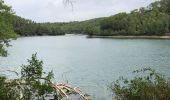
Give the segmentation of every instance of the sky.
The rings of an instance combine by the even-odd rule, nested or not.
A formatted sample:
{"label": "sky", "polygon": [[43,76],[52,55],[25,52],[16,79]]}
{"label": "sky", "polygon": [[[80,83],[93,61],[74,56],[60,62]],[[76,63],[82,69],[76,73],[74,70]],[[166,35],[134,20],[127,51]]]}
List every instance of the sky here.
{"label": "sky", "polygon": [[145,7],[155,0],[71,0],[73,4],[73,11],[71,4],[67,4],[67,5],[63,3],[63,0],[5,0],[5,3],[11,6],[12,6],[12,8],[16,14],[17,15],[25,18],[30,19],[37,22],[62,22],[75,21],[79,21],[86,20],[94,18],[104,17],[116,14],[122,12],[129,12],[132,10],[137,9],[141,7]]}

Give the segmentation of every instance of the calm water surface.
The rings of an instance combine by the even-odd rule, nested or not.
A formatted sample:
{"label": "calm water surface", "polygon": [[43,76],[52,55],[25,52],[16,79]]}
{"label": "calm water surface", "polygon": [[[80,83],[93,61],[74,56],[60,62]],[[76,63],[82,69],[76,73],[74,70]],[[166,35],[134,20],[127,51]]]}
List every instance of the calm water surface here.
{"label": "calm water surface", "polygon": [[[117,79],[121,76],[131,77],[131,72],[134,70],[139,69],[143,67],[150,67],[166,75],[166,76],[170,76],[170,40],[158,40],[136,39],[89,39],[84,36],[45,36],[41,37],[29,37],[19,38],[16,40],[14,40],[10,43],[14,46],[8,48],[10,55],[7,57],[0,57],[0,66],[1,70],[9,69],[13,70],[20,71],[20,66],[23,64],[27,64],[27,59],[31,57],[32,54],[37,52],[38,58],[44,61],[44,66],[45,71],[53,70],[55,74],[55,82],[68,82],[74,86],[78,86],[84,91],[89,93],[93,96],[94,100],[111,100],[111,95],[108,94],[110,93],[106,87],[113,81]],[[10,77],[14,77],[14,74],[5,73]]]}

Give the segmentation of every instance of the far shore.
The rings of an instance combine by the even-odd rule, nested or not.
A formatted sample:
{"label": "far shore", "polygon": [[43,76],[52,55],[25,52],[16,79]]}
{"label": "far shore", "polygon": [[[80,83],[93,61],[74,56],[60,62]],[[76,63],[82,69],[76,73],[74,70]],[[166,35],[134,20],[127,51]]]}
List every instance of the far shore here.
{"label": "far shore", "polygon": [[170,36],[87,36],[87,38],[106,38],[119,39],[170,39]]}

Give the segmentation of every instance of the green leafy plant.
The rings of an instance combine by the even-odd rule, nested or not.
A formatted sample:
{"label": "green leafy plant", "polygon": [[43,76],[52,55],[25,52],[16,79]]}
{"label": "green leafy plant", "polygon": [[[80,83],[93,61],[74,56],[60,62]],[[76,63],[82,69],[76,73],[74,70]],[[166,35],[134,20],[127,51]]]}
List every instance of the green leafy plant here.
{"label": "green leafy plant", "polygon": [[170,98],[170,85],[169,81],[165,78],[165,76],[155,72],[155,70],[153,70],[150,68],[146,68],[132,72],[136,74],[134,78],[130,80],[127,79],[123,77],[119,77],[121,78],[111,84],[110,89],[111,89],[113,93],[113,97],[116,99],[121,100],[169,100]]}
{"label": "green leafy plant", "polygon": [[[25,86],[24,90],[27,90],[27,92],[30,92],[31,96],[29,97],[33,97],[33,94],[36,98],[43,99],[44,99],[44,95],[48,93],[52,93],[54,90],[52,86],[48,84],[50,83],[47,82],[51,82],[51,81],[54,77],[54,75],[52,71],[50,72],[45,76],[45,72],[43,72],[43,61],[38,60],[37,58],[37,54],[33,54],[31,58],[31,60],[28,60],[29,64],[27,65],[22,65],[21,68],[22,66],[21,73],[21,80],[24,80],[25,81],[27,85]],[[22,96],[25,97],[27,96]]]}
{"label": "green leafy plant", "polygon": [[[30,60],[28,60],[28,65],[22,65],[21,68],[21,77],[16,79],[9,79],[4,76],[1,76],[0,79],[0,99],[3,100],[31,100],[33,99],[44,100],[47,94],[52,94],[55,100],[62,100],[63,98],[67,98],[65,99],[69,100],[72,98],[69,96],[74,95],[79,95],[80,99],[83,100],[90,100],[89,95],[83,94],[78,88],[69,86],[68,84],[61,83],[57,84],[52,82],[52,80],[54,77],[53,71],[51,71],[47,73],[43,71],[43,61],[37,59],[37,54],[33,54]],[[15,71],[12,71],[8,70],[8,71],[13,72]],[[15,73],[18,75],[18,74],[16,71]]]}
{"label": "green leafy plant", "polygon": [[9,45],[9,42],[11,38],[16,38],[16,35],[13,29],[12,23],[12,19],[11,17],[13,13],[11,9],[11,7],[10,7],[3,3],[5,2],[2,0],[0,0],[0,56],[7,56],[7,52],[5,48],[6,47],[10,46]]}

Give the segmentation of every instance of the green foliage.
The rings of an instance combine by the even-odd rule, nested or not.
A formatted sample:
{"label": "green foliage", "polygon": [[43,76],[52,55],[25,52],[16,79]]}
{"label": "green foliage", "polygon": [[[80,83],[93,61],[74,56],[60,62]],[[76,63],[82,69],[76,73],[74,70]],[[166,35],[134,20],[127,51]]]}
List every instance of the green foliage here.
{"label": "green foliage", "polygon": [[129,14],[125,13],[120,13],[110,17],[103,19],[103,20],[100,25],[101,33],[100,35],[132,35],[136,36],[143,35],[165,35],[165,34],[170,32],[170,8],[170,0],[160,0],[162,1],[157,1],[151,4],[147,7],[145,8],[143,7],[138,10],[134,10],[130,13]]}
{"label": "green foliage", "polygon": [[78,22],[78,21],[66,23],[62,25],[62,30],[66,33],[70,34],[71,33],[84,34],[88,34],[92,32],[94,33],[92,34],[100,33],[100,23],[103,18],[97,18],[95,19],[94,19],[83,21]]}
{"label": "green foliage", "polygon": [[160,3],[160,9],[164,12],[170,14],[170,0],[161,0]]}
{"label": "green foliage", "polygon": [[21,78],[25,79],[26,80],[32,80],[36,78],[40,78],[42,76],[43,72],[42,73],[43,69],[43,62],[38,60],[35,53],[34,55],[33,53],[31,60],[28,60],[29,64],[30,65],[23,65],[21,71]]}
{"label": "green foliage", "polygon": [[7,51],[5,50],[5,46],[9,46],[9,39],[14,38],[16,37],[15,33],[14,33],[12,25],[12,21],[11,17],[13,13],[10,7],[4,4],[4,1],[0,0],[0,56],[5,56],[7,55]]}
{"label": "green foliage", "polygon": [[[37,58],[36,54],[33,54],[31,58],[31,60],[28,60],[29,64],[27,65],[22,65],[21,68],[22,66],[21,73],[21,79],[26,81],[27,82],[27,86],[26,84],[24,91],[28,93],[29,94],[30,94],[29,96],[26,94],[23,95],[27,95],[23,97],[33,97],[35,94],[35,98],[36,97],[40,99],[43,99],[45,94],[50,93],[51,93],[55,90],[52,89],[54,88],[50,86],[49,83],[51,80],[52,78],[53,80],[54,75],[52,71],[47,74],[47,76],[44,75],[45,72],[43,72],[43,62],[37,59]],[[44,82],[42,81],[43,79],[44,81]]]}
{"label": "green foliage", "polygon": [[99,18],[85,21],[77,22],[79,21],[64,23],[37,23],[33,21],[22,18],[18,16],[14,15],[13,18],[13,26],[16,33],[21,36],[34,36],[39,35],[37,36],[48,35],[63,35],[67,33],[68,34],[73,34],[71,33],[78,34],[88,34],[89,30],[96,34],[96,33],[100,33],[100,21],[104,18]]}
{"label": "green foliage", "polygon": [[[12,16],[12,22],[14,29],[15,32],[21,36],[31,36],[40,35],[38,36],[47,35],[61,35],[73,33],[76,34],[100,35],[106,36],[119,35],[132,35],[136,36],[147,35],[149,36],[154,35],[165,35],[170,32],[170,0],[161,0],[150,4],[149,6],[140,8],[141,9],[134,10],[130,13],[120,13],[113,16],[108,17],[104,18],[99,18],[83,21],[79,21],[64,23],[37,23],[33,21],[26,19],[20,17],[15,15]],[[4,24],[0,24],[1,27],[5,27]],[[10,10],[10,7],[6,7],[6,9]],[[0,47],[2,47],[1,44]],[[6,29],[9,30],[11,29]]]}
{"label": "green foliage", "polygon": [[[45,94],[50,93],[55,93],[54,89],[51,84],[52,84],[51,82],[54,77],[54,75],[52,71],[51,71],[46,75],[44,71],[43,73],[43,62],[37,59],[37,58],[36,54],[33,54],[30,60],[28,60],[29,65],[22,65],[21,68],[21,78],[16,79],[14,80],[10,80],[8,79],[4,76],[0,76],[0,99],[3,100],[29,100],[34,99],[36,98],[40,100],[44,100],[45,96]],[[54,95],[55,97],[55,94]]]}
{"label": "green foliage", "polygon": [[119,100],[169,100],[170,98],[170,84],[168,80],[162,75],[149,68],[145,68],[143,69],[134,71],[135,75],[135,77],[133,79],[129,80],[123,77],[122,77],[118,80],[117,81],[112,83],[110,87],[113,93],[114,93],[114,97]]}
{"label": "green foliage", "polygon": [[19,95],[18,90],[17,92],[16,87],[10,86],[5,84],[6,77],[2,76],[0,76],[0,99],[3,100],[16,100],[18,95]]}
{"label": "green foliage", "polygon": [[[57,84],[52,82],[52,80],[54,77],[53,71],[51,71],[48,73],[43,72],[43,62],[40,60],[38,60],[36,54],[33,54],[30,60],[28,60],[28,65],[22,65],[21,68],[21,77],[16,79],[9,79],[5,77],[1,76],[0,77],[0,100],[45,100],[47,94],[49,94],[53,95],[54,99],[57,100],[62,100],[66,98],[68,100],[73,96],[77,96],[79,98],[83,100],[91,100],[88,94],[83,94],[80,90],[75,87],[70,87],[69,85],[62,83]],[[16,71],[15,74],[16,72],[18,76],[18,74]],[[12,70],[11,72],[13,72]]]}
{"label": "green foliage", "polygon": [[18,16],[14,15],[12,19],[13,23],[14,31],[21,36],[34,36],[39,35],[37,36],[48,35],[64,35],[64,33],[61,28],[60,24],[54,23],[37,23],[33,21],[22,18]]}
{"label": "green foliage", "polygon": [[86,26],[86,27],[84,31],[84,32],[90,36],[90,35],[94,35],[95,33],[95,35],[99,34],[100,30],[99,27],[94,26],[92,25],[88,25],[90,26]]}

